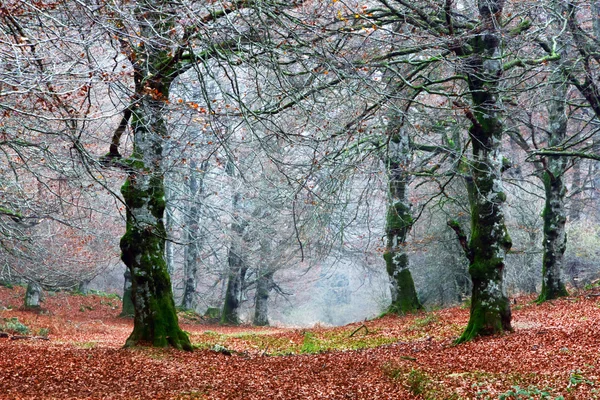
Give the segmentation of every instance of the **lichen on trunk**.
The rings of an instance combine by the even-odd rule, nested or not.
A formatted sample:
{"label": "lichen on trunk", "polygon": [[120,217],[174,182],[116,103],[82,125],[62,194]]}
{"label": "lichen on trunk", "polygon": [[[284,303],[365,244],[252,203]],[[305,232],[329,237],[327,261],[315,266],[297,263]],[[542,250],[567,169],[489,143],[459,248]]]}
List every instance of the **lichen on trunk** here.
{"label": "lichen on trunk", "polygon": [[384,258],[390,283],[392,300],[387,312],[401,314],[417,311],[422,308],[418,299],[412,276],[409,267],[409,260],[406,248],[406,242],[407,236],[413,224],[413,220],[408,195],[409,173],[408,168],[410,161],[411,153],[409,139],[407,135],[399,129],[395,129],[393,122],[389,128],[391,133],[386,158],[388,181],[388,194],[389,200],[385,230],[387,240]]}
{"label": "lichen on trunk", "polygon": [[554,299],[568,295],[562,276],[562,272],[564,264],[564,254],[566,247],[566,231],[565,227],[566,219],[566,211],[564,203],[566,190],[562,176],[553,176],[549,171],[545,171],[543,178],[546,196],[544,209],[542,216],[544,223],[544,228],[542,274],[542,286],[540,294],[537,301],[541,302]]}
{"label": "lichen on trunk", "polygon": [[501,34],[498,30],[498,21],[501,17],[504,2],[500,0],[479,0],[478,7],[482,23],[481,33],[472,39],[472,52],[466,60],[465,70],[467,74],[470,95],[472,99],[472,109],[464,111],[472,124],[469,130],[472,148],[472,159],[470,175],[467,179],[467,185],[471,210],[471,235],[468,243],[464,247],[470,262],[469,271],[473,284],[469,322],[463,334],[457,339],[457,343],[468,341],[479,335],[489,335],[512,330],[510,304],[505,292],[503,280],[505,254],[511,247],[512,243],[506,229],[502,207],[507,197],[503,191],[501,174],[503,159],[501,152],[503,129],[498,101],[498,86],[502,75],[501,54]]}
{"label": "lichen on trunk", "polygon": [[[565,204],[566,186],[564,182],[564,175],[567,168],[567,159],[563,157],[548,156],[543,162],[544,170],[541,176],[545,191],[545,205],[542,215],[544,226],[542,276],[542,288],[537,301],[542,302],[568,295],[562,275],[564,266],[564,255],[567,239],[565,226],[567,214]],[[548,103],[548,117],[549,121],[548,138],[549,147],[560,145],[564,140],[567,132],[567,117],[565,111],[565,100],[567,96],[567,88],[560,80],[559,74],[554,74],[552,79],[556,82],[552,86],[553,97]]]}

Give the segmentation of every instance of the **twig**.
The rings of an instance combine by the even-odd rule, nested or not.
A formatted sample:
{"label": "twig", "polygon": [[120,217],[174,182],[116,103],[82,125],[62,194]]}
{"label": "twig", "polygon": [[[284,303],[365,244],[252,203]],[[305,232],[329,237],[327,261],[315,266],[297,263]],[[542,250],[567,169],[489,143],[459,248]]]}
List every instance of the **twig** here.
{"label": "twig", "polygon": [[368,329],[366,325],[362,324],[362,325],[353,331],[349,336],[349,337],[353,337],[357,332],[364,328],[365,332],[365,335],[369,334],[369,333]]}

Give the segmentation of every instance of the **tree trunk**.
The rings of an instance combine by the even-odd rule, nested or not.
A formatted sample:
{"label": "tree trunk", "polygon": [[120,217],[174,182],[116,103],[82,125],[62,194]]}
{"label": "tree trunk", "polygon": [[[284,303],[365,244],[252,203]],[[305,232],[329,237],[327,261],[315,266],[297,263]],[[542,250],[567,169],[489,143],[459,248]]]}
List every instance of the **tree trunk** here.
{"label": "tree trunk", "polygon": [[[172,206],[170,206],[172,197],[172,190],[169,186],[168,174],[166,174],[167,179],[167,183],[165,186],[165,198],[166,202],[165,211],[165,227],[167,234],[167,238],[172,239],[170,233],[174,224],[174,218]],[[172,240],[167,240],[165,244],[165,258],[167,265],[167,270],[171,279],[174,275],[175,269],[175,246]]]}
{"label": "tree trunk", "polygon": [[481,32],[472,41],[473,52],[468,59],[466,67],[469,89],[472,99],[473,111],[465,111],[472,123],[469,132],[471,138],[473,155],[471,175],[467,182],[471,212],[471,237],[466,248],[470,262],[469,271],[473,285],[469,323],[457,343],[467,341],[479,335],[490,335],[511,329],[511,314],[509,300],[505,293],[503,278],[505,252],[509,250],[512,244],[506,229],[502,207],[506,197],[503,191],[501,174],[503,157],[501,151],[503,128],[499,115],[498,98],[498,86],[502,73],[500,39],[498,28],[504,2],[500,0],[479,0],[478,7],[483,26]]}
{"label": "tree trunk", "polygon": [[262,271],[258,271],[257,286],[255,298],[255,312],[253,322],[254,325],[259,326],[269,326],[268,313],[268,303],[270,292],[273,286],[273,271],[266,272]]}
{"label": "tree trunk", "polygon": [[581,173],[582,161],[584,161],[580,159],[575,159],[573,166],[573,175],[570,192],[572,193],[569,199],[570,203],[569,212],[569,216],[570,222],[580,221],[579,220],[583,211],[583,201],[582,196],[583,186]]}
{"label": "tree trunk", "polygon": [[196,306],[196,283],[198,266],[200,254],[200,250],[202,246],[202,237],[200,225],[200,203],[204,188],[204,181],[205,171],[208,167],[208,162],[201,163],[200,173],[197,169],[197,164],[195,160],[191,160],[189,167],[188,192],[190,205],[185,219],[186,223],[186,245],[184,257],[184,292],[181,305],[183,309],[193,310]]}
{"label": "tree trunk", "polygon": [[37,282],[30,281],[27,286],[26,290],[24,303],[26,308],[31,309],[39,309],[41,300],[42,290],[41,286]]}
{"label": "tree trunk", "polygon": [[415,311],[422,308],[417,296],[412,276],[409,267],[409,261],[406,249],[406,239],[413,223],[410,202],[408,198],[408,182],[409,175],[408,168],[410,161],[410,147],[408,135],[399,130],[395,130],[388,143],[387,170],[389,183],[388,192],[389,199],[385,231],[387,240],[384,258],[390,282],[392,301],[387,312],[402,314]]}
{"label": "tree trunk", "polygon": [[126,207],[126,232],[121,240],[122,260],[129,269],[132,280],[132,298],[135,310],[133,331],[126,342],[126,346],[145,344],[159,347],[170,346],[180,349],[192,350],[188,336],[179,327],[165,255],[166,232],[164,222],[166,201],[164,184],[163,147],[167,132],[164,118],[168,108],[169,90],[177,68],[173,61],[173,43],[170,37],[173,27],[173,19],[176,14],[175,5],[167,1],[138,1],[136,12],[139,28],[139,36],[145,43],[126,43],[127,37],[120,38],[125,53],[134,67],[135,97],[135,106],[131,108],[131,124],[133,136],[133,147],[131,156],[122,162],[128,166],[128,177],[121,190]]}
{"label": "tree trunk", "polygon": [[[566,216],[566,212],[564,204],[564,198],[566,191],[562,175],[554,175],[549,171],[545,171],[543,175],[543,180],[545,191],[545,206],[542,215],[544,223],[543,257],[542,276],[542,289],[537,301],[541,302],[568,295],[563,278],[564,258],[564,254],[566,247],[566,232],[565,228]],[[549,163],[562,162],[565,158],[561,160],[548,160]]]}
{"label": "tree trunk", "polygon": [[229,324],[238,325],[240,322],[238,313],[241,302],[244,281],[246,269],[241,253],[242,252],[241,237],[234,237],[228,253],[228,264],[229,272],[227,285],[221,320],[222,324]]}
{"label": "tree trunk", "polygon": [[89,294],[90,288],[89,289],[90,284],[90,280],[86,279],[84,279],[80,281],[78,287],[78,292],[81,294],[85,295]]}
{"label": "tree trunk", "polygon": [[198,182],[196,178],[196,165],[195,160],[191,160],[190,163],[188,185],[188,200],[190,203],[185,219],[186,233],[185,235],[186,245],[184,253],[184,289],[181,308],[187,310],[191,310],[195,308],[196,280],[197,270],[198,252],[199,208],[197,202]]}
{"label": "tree trunk", "polygon": [[[236,325],[240,323],[239,317],[238,313],[244,287],[245,274],[247,269],[243,257],[243,234],[246,226],[246,222],[237,220],[232,223],[232,239],[228,254],[228,280],[221,319],[222,324],[232,324]],[[239,212],[238,208],[240,197],[240,193],[235,193],[233,200],[234,217],[239,219]]]}
{"label": "tree trunk", "polygon": [[[563,278],[564,256],[567,241],[565,228],[566,218],[565,200],[566,188],[564,181],[564,176],[567,165],[567,158],[550,156],[545,161],[545,168],[542,178],[545,190],[545,206],[542,215],[544,223],[542,280],[542,289],[537,301],[541,302],[568,295]],[[552,86],[553,99],[550,100],[548,108],[549,122],[549,136],[548,145],[551,147],[559,145],[563,142],[567,131],[567,119],[564,102],[567,97],[566,85],[559,81]],[[556,80],[561,76],[554,76]]]}
{"label": "tree trunk", "polygon": [[135,310],[132,298],[132,289],[131,274],[129,268],[126,268],[124,275],[124,286],[122,302],[122,310],[119,317],[133,317],[135,313]]}

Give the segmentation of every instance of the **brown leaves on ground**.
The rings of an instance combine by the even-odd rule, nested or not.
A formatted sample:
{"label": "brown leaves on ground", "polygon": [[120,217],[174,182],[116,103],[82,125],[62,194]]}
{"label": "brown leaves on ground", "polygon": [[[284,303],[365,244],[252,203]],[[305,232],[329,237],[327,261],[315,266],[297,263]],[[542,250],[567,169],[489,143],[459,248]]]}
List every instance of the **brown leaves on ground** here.
{"label": "brown leaves on ground", "polygon": [[343,327],[300,329],[235,327],[224,327],[182,323],[199,349],[193,353],[149,348],[125,349],[121,348],[132,327],[131,320],[119,319],[120,301],[98,296],[74,296],[63,293],[46,297],[43,314],[16,308],[22,302],[23,288],[0,288],[0,323],[14,318],[30,328],[31,335],[48,332],[50,341],[0,339],[0,399],[36,398],[85,399],[409,399],[497,399],[545,398],[586,399],[599,398],[600,298],[587,293],[537,306],[524,298],[513,309],[513,333],[455,346],[451,344],[468,321],[468,310],[459,307],[406,317],[387,317]]}

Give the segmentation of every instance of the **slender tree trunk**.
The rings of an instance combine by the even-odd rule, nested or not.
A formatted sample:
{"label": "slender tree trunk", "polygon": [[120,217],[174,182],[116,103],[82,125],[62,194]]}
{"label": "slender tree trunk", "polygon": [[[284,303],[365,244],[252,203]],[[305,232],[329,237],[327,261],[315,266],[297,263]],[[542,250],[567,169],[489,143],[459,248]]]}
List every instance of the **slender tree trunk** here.
{"label": "slender tree trunk", "polygon": [[408,196],[409,173],[408,169],[411,157],[411,153],[408,135],[403,134],[401,130],[395,130],[391,136],[388,144],[387,165],[387,171],[389,184],[388,189],[389,201],[388,205],[386,225],[385,229],[387,240],[384,258],[390,282],[392,301],[387,312],[402,314],[409,312],[413,312],[422,308],[417,296],[412,276],[409,267],[409,260],[406,248],[406,239],[413,223],[411,211],[411,206]]}
{"label": "slender tree trunk", "polygon": [[[222,324],[232,324],[236,325],[240,323],[238,314],[244,287],[245,274],[247,269],[243,257],[243,234],[245,229],[246,223],[239,220],[232,223],[232,241],[228,253],[228,280],[221,319]],[[239,219],[238,209],[240,194],[236,193],[233,199],[233,207],[234,213]]]}
{"label": "slender tree trunk", "polygon": [[[165,217],[165,228],[167,232],[167,237],[172,239],[170,233],[172,231],[172,227],[174,223],[174,218],[172,206],[170,206],[172,199],[172,190],[167,183],[165,186],[165,196],[166,200]],[[167,265],[167,270],[171,278],[173,277],[175,270],[175,246],[172,240],[167,240],[165,246],[165,258]],[[166,182],[168,183],[168,177]]]}
{"label": "slender tree trunk", "polygon": [[[538,298],[538,302],[549,300],[568,295],[563,278],[564,260],[564,254],[567,240],[565,226],[567,214],[565,204],[566,187],[564,181],[564,176],[567,165],[567,158],[550,156],[545,159],[545,168],[542,178],[545,190],[545,206],[542,215],[544,222],[542,284],[541,292]],[[567,128],[567,119],[564,102],[567,97],[566,84],[559,82],[552,85],[553,99],[550,100],[548,108],[549,120],[549,136],[548,145],[552,147],[561,144],[566,136]],[[560,78],[560,74],[555,74],[554,78]]]}
{"label": "slender tree trunk", "polygon": [[498,86],[502,73],[499,22],[504,4],[503,0],[478,0],[478,7],[483,26],[481,31],[472,41],[473,52],[468,59],[466,67],[469,88],[473,103],[472,111],[465,110],[472,123],[469,132],[471,138],[473,157],[470,177],[467,182],[471,212],[471,236],[466,249],[470,263],[469,270],[473,285],[469,323],[457,343],[467,341],[479,335],[490,335],[511,329],[511,314],[509,300],[505,293],[503,278],[505,262],[505,252],[509,250],[512,244],[506,229],[502,207],[506,197],[502,187],[502,159],[501,148],[503,129],[499,114],[498,99]]}
{"label": "slender tree trunk", "polygon": [[258,273],[256,294],[255,297],[255,312],[253,320],[253,324],[257,326],[269,326],[268,313],[268,302],[271,290],[273,286],[273,271],[263,271],[259,270]]}
{"label": "slender tree trunk", "polygon": [[181,306],[184,309],[194,310],[196,306],[196,285],[197,273],[200,251],[202,245],[200,223],[200,197],[203,192],[204,171],[207,167],[206,163],[202,164],[201,172],[197,172],[197,163],[192,159],[189,168],[188,192],[190,205],[187,211],[186,219],[186,245],[184,257],[184,291]]}
{"label": "slender tree trunk", "polygon": [[573,194],[570,197],[569,218],[571,222],[578,221],[581,217],[583,205],[582,194],[582,183],[581,168],[582,160],[578,159],[574,160],[573,171],[573,175],[570,192]]}

